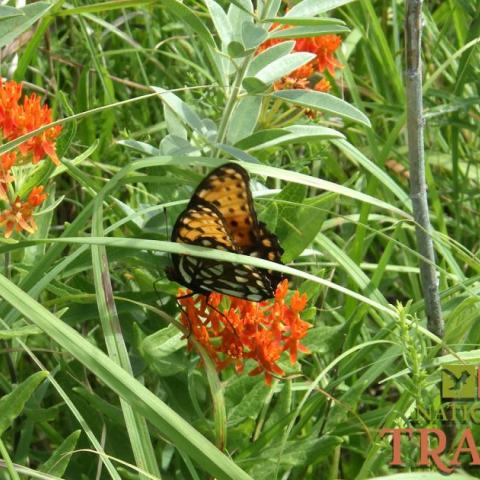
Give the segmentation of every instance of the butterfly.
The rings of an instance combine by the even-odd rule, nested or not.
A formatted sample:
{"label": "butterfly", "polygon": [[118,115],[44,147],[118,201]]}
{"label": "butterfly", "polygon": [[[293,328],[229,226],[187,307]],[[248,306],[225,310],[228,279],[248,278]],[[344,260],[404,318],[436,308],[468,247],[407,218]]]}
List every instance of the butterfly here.
{"label": "butterfly", "polygon": [[[252,195],[249,184],[250,179],[246,169],[235,163],[227,163],[215,169],[207,175],[195,190],[187,207],[178,217],[172,232],[171,241],[193,245],[197,245],[260,258],[280,263],[283,251],[276,236],[267,230],[266,225],[258,220],[254,207]],[[168,278],[188,288],[193,292],[208,295],[212,292],[216,292],[257,302],[273,297],[278,284],[282,279],[282,275],[276,272],[236,263],[225,262],[186,255],[172,254],[173,265],[166,270]]]}

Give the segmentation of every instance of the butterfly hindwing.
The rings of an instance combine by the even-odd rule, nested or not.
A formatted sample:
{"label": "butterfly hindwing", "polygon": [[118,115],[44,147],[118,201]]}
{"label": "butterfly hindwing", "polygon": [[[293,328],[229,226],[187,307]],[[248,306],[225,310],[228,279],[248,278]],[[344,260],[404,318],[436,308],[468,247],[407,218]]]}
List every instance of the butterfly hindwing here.
{"label": "butterfly hindwing", "polygon": [[180,282],[195,292],[206,294],[215,291],[220,293],[253,301],[259,301],[273,297],[274,293],[269,278],[262,271],[251,266],[194,257],[186,255],[181,255],[179,261],[178,267],[184,281]]}
{"label": "butterfly hindwing", "polygon": [[[200,184],[195,191],[186,209],[181,213],[176,222],[172,234],[172,241],[212,248],[249,255],[281,263],[282,250],[276,236],[269,232],[264,224],[258,221],[253,203],[248,174],[242,167],[233,163],[228,163],[212,171]],[[259,301],[273,297],[277,285],[283,277],[277,272],[264,270],[251,266],[234,263],[217,261],[186,255],[172,255],[173,265],[167,272],[168,277],[197,293],[207,294],[213,291],[253,301]]]}

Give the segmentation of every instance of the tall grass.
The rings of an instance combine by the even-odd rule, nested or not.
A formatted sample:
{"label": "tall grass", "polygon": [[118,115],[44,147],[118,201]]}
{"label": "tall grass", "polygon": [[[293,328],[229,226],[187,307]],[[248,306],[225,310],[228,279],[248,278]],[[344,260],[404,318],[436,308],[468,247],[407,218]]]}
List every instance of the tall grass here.
{"label": "tall grass", "polygon": [[[230,2],[154,1],[62,2],[28,4],[24,16],[0,18],[3,54],[0,74],[24,82],[26,90],[42,92],[64,128],[58,147],[63,166],[26,173],[23,182],[43,177],[49,180],[48,208],[37,218],[38,232],[1,242],[5,268],[0,277],[2,361],[0,412],[0,453],[3,478],[212,478],[371,479],[400,473],[389,465],[392,446],[378,435],[379,428],[412,425],[416,407],[439,403],[440,365],[450,362],[479,363],[479,238],[479,18],[476,3],[457,0],[425,3],[423,36],[425,141],[428,193],[442,309],[446,324],[444,342],[428,330],[420,279],[420,260],[409,198],[404,76],[404,2],[381,0],[288,2],[304,18],[302,28],[330,28],[344,37],[331,103],[267,89],[284,64],[256,76],[253,67],[256,27],[230,47],[223,8],[233,26],[252,17],[250,0]],[[291,287],[307,293],[310,304],[303,317],[314,325],[304,341],[310,351],[294,367],[282,360],[287,376],[268,387],[260,376],[236,375],[232,368],[218,374],[205,353],[187,352],[184,335],[171,325],[180,313],[174,298],[178,287],[164,276],[171,252],[229,261],[239,260],[238,255],[169,243],[171,228],[201,178],[213,167],[232,159],[242,162],[256,180],[255,203],[260,217],[277,233],[286,251],[286,267],[248,256],[240,262],[276,269],[291,275]],[[417,478],[418,443],[402,443],[405,479]],[[323,127],[310,136],[288,129],[290,141],[271,134],[291,127],[284,119],[295,118],[295,125]],[[285,14],[280,0],[255,1],[266,19]],[[327,12],[343,22],[308,25],[307,19]],[[313,120],[298,111],[307,104],[319,112]],[[0,146],[0,154],[16,147],[16,141]],[[441,421],[431,420],[428,427],[442,427]],[[427,478],[437,478],[433,465]],[[232,57],[238,69],[230,72]],[[469,478],[461,472],[451,478]]]}

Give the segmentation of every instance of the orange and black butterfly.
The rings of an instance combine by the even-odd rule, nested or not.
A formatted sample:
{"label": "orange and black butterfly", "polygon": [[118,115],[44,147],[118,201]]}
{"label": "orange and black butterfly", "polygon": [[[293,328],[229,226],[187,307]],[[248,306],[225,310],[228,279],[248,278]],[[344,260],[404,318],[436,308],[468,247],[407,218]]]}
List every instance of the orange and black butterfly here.
{"label": "orange and black butterfly", "polygon": [[[280,263],[283,251],[276,236],[268,231],[265,224],[258,221],[254,208],[247,170],[234,163],[227,163],[213,170],[197,187],[186,209],[179,215],[172,232],[171,241],[193,245],[197,245],[261,258]],[[208,294],[212,292],[216,292],[257,302],[273,297],[278,283],[283,279],[280,273],[241,264],[224,262],[186,255],[173,254],[172,258],[173,264],[166,272],[169,279],[189,288],[194,293]]]}

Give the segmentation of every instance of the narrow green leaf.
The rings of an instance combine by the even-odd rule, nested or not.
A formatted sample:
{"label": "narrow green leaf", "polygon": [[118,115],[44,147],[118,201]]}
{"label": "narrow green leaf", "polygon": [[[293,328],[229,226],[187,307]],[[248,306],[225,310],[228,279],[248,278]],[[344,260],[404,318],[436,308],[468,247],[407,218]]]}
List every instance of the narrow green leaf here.
{"label": "narrow green leaf", "polygon": [[[79,361],[104,383],[132,406],[138,414],[143,416],[182,451],[186,452],[206,470],[221,479],[228,480],[252,480],[249,476],[209,441],[137,380],[81,335],[50,312],[2,275],[0,275],[0,295],[11,305],[34,324],[38,326],[65,350]],[[0,401],[0,414],[4,412],[2,403],[6,397]],[[43,378],[47,375],[40,371]],[[14,407],[19,408],[16,401]]]}
{"label": "narrow green leaf", "polygon": [[0,8],[0,21],[4,20],[8,18],[25,15],[25,12],[20,9],[5,5],[1,5]]}
{"label": "narrow green leaf", "polygon": [[315,37],[322,35],[331,34],[346,33],[350,31],[348,27],[341,25],[334,24],[330,25],[306,26],[293,27],[286,29],[279,29],[270,33],[268,37],[270,39],[293,39]]}
{"label": "narrow green leaf", "polygon": [[264,131],[256,133],[250,137],[244,139],[245,144],[250,146],[246,149],[252,152],[284,144],[299,143],[315,143],[315,141],[322,141],[328,139],[341,139],[345,138],[343,134],[335,130],[325,127],[309,125],[292,125],[283,129],[285,133],[262,143],[254,144],[255,140],[261,140],[268,131]]}
{"label": "narrow green leaf", "polygon": [[254,76],[258,72],[269,65],[274,61],[281,58],[290,53],[293,49],[295,45],[295,41],[286,41],[268,48],[254,58],[251,63],[247,71],[247,76]]}
{"label": "narrow green leaf", "polygon": [[216,30],[221,41],[222,45],[226,47],[232,41],[233,37],[233,33],[231,25],[228,17],[222,7],[214,0],[204,0],[206,4],[213,22]]}
{"label": "narrow green leaf", "polygon": [[276,128],[274,129],[260,130],[245,138],[238,142],[236,146],[241,149],[248,150],[259,145],[272,141],[289,134],[289,131],[285,128]]}
{"label": "narrow green leaf", "polygon": [[26,403],[40,383],[48,376],[48,372],[42,371],[34,373],[23,382],[14,388],[14,390],[0,399],[0,436],[10,427],[12,423],[22,412]]}
{"label": "narrow green leaf", "polygon": [[346,102],[332,95],[320,92],[297,90],[283,90],[272,93],[273,97],[282,99],[289,103],[325,112],[334,115],[349,119],[360,123],[369,127],[371,126],[369,119],[364,113]]}
{"label": "narrow green leaf", "polygon": [[128,8],[147,6],[151,4],[155,4],[155,0],[112,0],[74,8],[70,8],[62,10],[56,15],[58,16],[77,15],[89,13],[100,13],[113,10]]}
{"label": "narrow green leaf", "polygon": [[265,19],[264,22],[276,23],[284,25],[305,26],[331,25],[345,25],[344,21],[339,19],[326,17],[316,18],[306,17],[302,18],[282,17],[275,17],[273,18]]}
{"label": "narrow green leaf", "polygon": [[72,457],[71,454],[75,449],[79,437],[81,433],[81,430],[76,430],[69,435],[55,450],[48,460],[38,467],[38,471],[61,477],[65,472],[69,464]]}
{"label": "narrow green leaf", "polygon": [[[318,284],[337,291],[356,299],[394,317],[398,314],[391,305],[383,305],[364,296],[335,283],[291,267],[255,257],[203,247],[195,245],[189,245],[176,242],[145,240],[137,238],[81,237],[65,237],[46,240],[35,240],[35,242],[44,242],[101,245],[123,248],[132,248],[162,251],[182,255],[190,255],[207,259],[211,259],[222,262],[228,262],[239,263],[245,265],[251,265],[259,268],[281,272],[286,274],[310,280]],[[260,165],[248,164],[243,165],[250,165],[256,168]],[[2,283],[2,278],[0,275],[0,287]]]}
{"label": "narrow green leaf", "polygon": [[168,10],[188,25],[196,33],[197,33],[204,42],[211,47],[215,48],[216,46],[214,38],[212,35],[205,22],[198,17],[195,12],[178,0],[170,0],[168,3]]}
{"label": "narrow green leaf", "polygon": [[268,65],[256,73],[255,78],[259,79],[263,83],[269,85],[291,72],[312,60],[316,55],[311,53],[301,52],[289,54],[273,61]]}
{"label": "narrow green leaf", "polygon": [[312,17],[325,12],[329,11],[346,4],[350,3],[355,0],[303,0],[288,11],[285,17]]}
{"label": "narrow green leaf", "polygon": [[14,338],[23,337],[31,335],[37,335],[43,332],[37,327],[32,325],[28,325],[23,327],[5,330],[0,330],[0,340],[9,340]]}

